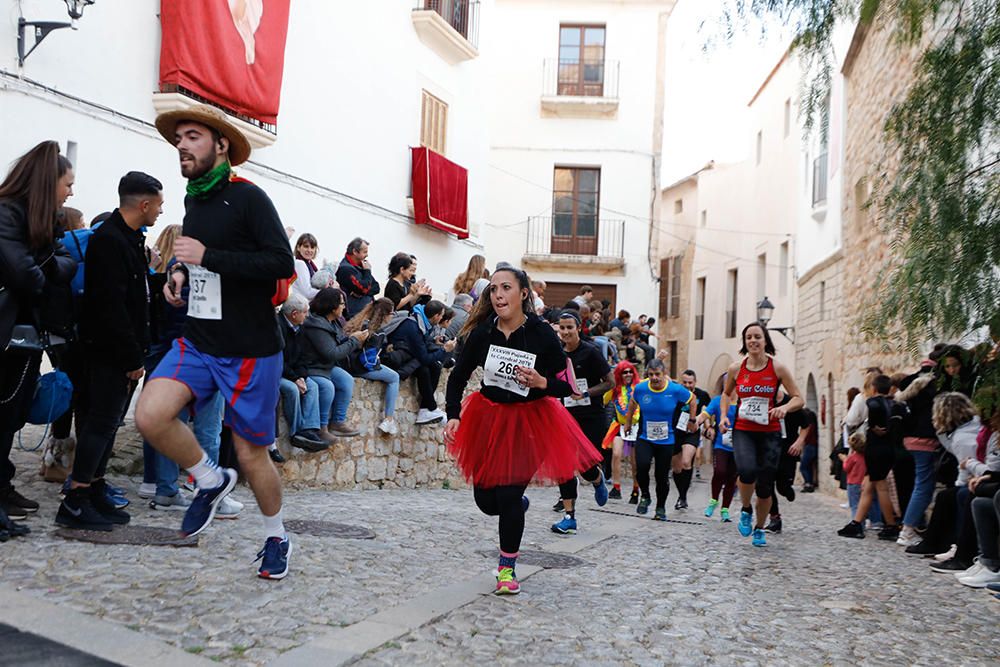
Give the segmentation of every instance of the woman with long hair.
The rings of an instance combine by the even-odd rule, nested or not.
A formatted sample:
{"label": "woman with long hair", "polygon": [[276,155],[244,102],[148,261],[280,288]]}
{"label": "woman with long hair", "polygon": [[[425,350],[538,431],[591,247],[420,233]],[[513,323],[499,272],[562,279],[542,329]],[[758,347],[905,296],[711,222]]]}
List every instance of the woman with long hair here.
{"label": "woman with long hair", "polygon": [[473,294],[473,288],[479,279],[490,279],[490,273],[486,266],[486,258],[482,255],[476,254],[471,257],[466,270],[455,279],[453,286],[453,296],[460,294]]}
{"label": "woman with long hair", "polygon": [[[727,371],[727,378],[720,406],[720,429],[723,435],[732,430],[734,458],[739,476],[738,483],[742,504],[739,526],[739,533],[745,537],[753,536],[752,545],[760,547],[766,546],[764,523],[768,517],[772,500],[771,486],[776,477],[780,456],[781,421],[787,413],[799,410],[805,405],[790,369],[773,359],[776,351],[767,329],[759,321],[746,325],[741,334],[742,345],[740,352],[744,359],[731,365]],[[782,385],[791,399],[783,406],[776,406],[777,390]],[[737,416],[735,422],[730,421],[728,413],[734,391],[737,397]],[[752,496],[757,492],[757,524],[753,524]]]}
{"label": "woman with long hair", "polygon": [[151,267],[155,273],[163,274],[166,273],[174,258],[174,245],[177,238],[182,234],[182,225],[178,224],[172,224],[165,227],[158,237],[155,243],[155,253],[156,261]]}
{"label": "woman with long hair", "polygon": [[[392,301],[386,298],[378,298],[367,305],[344,326],[344,333],[350,336],[360,331],[368,331],[369,339],[364,342],[363,349],[376,347],[379,351],[384,344],[385,335],[379,332],[390,320],[395,311]],[[386,385],[384,417],[378,426],[379,431],[386,435],[398,435],[398,426],[394,417],[399,390],[400,378],[396,371],[380,363],[376,363],[376,368],[363,370],[357,366],[349,367],[351,374],[368,380],[381,382]]]}
{"label": "woman with long hair", "polygon": [[28,513],[38,511],[39,504],[20,495],[12,484],[15,468],[9,459],[14,435],[25,424],[39,375],[42,352],[11,342],[15,325],[28,325],[40,329],[45,323],[37,321],[35,313],[45,302],[53,286],[68,286],[76,270],[76,263],[69,255],[56,235],[57,213],[73,193],[74,172],[71,163],[59,153],[58,143],[44,140],[16,161],[0,186],[0,526],[10,534],[23,534],[28,529],[10,524],[10,519],[25,519]]}
{"label": "woman with long hair", "polygon": [[392,301],[396,310],[405,310],[411,313],[415,305],[430,302],[432,289],[423,279],[417,281],[415,277],[417,266],[416,257],[407,253],[399,252],[391,258],[388,267],[388,279],[384,291],[384,297]]}
{"label": "woman with long hair", "polygon": [[[602,458],[558,399],[569,396],[576,390],[568,382],[567,358],[552,327],[534,314],[529,281],[525,272],[505,264],[493,274],[488,291],[477,303],[461,332],[468,338],[448,381],[446,396],[448,422],[444,432],[446,444],[460,471],[473,484],[475,501],[484,514],[498,517],[500,553],[495,594],[517,594],[520,590],[515,570],[529,500],[523,494],[530,481],[560,483],[600,462]],[[463,401],[463,394],[474,369],[478,367],[485,369],[481,388]]]}
{"label": "woman with long hair", "polygon": [[637,504],[639,499],[639,488],[636,475],[635,446],[638,430],[638,411],[630,424],[626,422],[626,417],[634,389],[639,381],[638,373],[634,365],[627,361],[622,361],[614,367],[614,387],[604,394],[603,401],[605,405],[613,403],[615,411],[615,416],[602,444],[605,449],[612,448],[612,473],[613,487],[609,495],[610,499],[621,499],[621,465],[623,456],[629,460],[632,474],[633,486],[629,504]]}

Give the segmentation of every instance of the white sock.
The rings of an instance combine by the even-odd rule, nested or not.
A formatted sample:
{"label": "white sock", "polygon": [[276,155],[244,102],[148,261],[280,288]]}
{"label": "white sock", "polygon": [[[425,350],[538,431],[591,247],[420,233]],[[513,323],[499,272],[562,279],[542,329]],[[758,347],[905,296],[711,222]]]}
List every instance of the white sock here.
{"label": "white sock", "polygon": [[216,465],[209,458],[203,451],[200,461],[189,469],[190,474],[194,476],[198,489],[210,489],[218,487],[223,483],[224,479],[222,474]]}
{"label": "white sock", "polygon": [[280,509],[277,514],[273,516],[263,515],[265,538],[276,537],[283,539],[287,536],[283,525],[282,514]]}

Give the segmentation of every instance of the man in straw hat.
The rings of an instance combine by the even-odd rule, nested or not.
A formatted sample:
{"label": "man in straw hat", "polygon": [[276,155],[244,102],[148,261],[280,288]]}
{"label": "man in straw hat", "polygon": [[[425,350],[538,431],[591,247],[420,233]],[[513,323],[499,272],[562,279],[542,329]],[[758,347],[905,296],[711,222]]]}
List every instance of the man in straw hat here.
{"label": "man in straw hat", "polygon": [[247,139],[218,109],[203,105],[158,115],[155,127],[178,151],[182,175],[188,179],[182,235],[175,241],[176,264],[163,291],[169,303],[180,306],[182,286],[189,285],[188,314],[183,337],[177,340],[147,382],[136,411],[137,428],[156,449],[192,474],[199,489],[184,517],[181,533],[194,536],[208,527],[219,504],[237,483],[237,471],[217,467],[203,452],[191,431],[176,417],[192,401],[196,410],[205,406],[218,390],[226,400],[224,422],[231,428],[240,467],[253,490],[264,518],[266,542],[257,559],[262,559],[258,574],[263,578],[282,579],[287,573],[291,544],[284,529],[281,516],[282,494],[280,479],[268,455],[268,446],[273,442],[279,382],[282,369],[282,340],[272,303],[276,282],[294,274],[294,261],[282,223],[269,197],[253,183],[232,176],[231,167],[246,162],[252,150]]}

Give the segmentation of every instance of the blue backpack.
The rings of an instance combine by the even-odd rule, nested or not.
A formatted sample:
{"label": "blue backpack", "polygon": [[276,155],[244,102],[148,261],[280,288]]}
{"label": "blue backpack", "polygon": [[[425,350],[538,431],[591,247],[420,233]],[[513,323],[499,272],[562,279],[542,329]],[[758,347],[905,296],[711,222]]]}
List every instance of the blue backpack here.
{"label": "blue backpack", "polygon": [[64,232],[63,243],[68,252],[77,262],[77,270],[71,282],[71,288],[74,298],[81,297],[84,291],[84,265],[87,248],[94,231],[93,227]]}

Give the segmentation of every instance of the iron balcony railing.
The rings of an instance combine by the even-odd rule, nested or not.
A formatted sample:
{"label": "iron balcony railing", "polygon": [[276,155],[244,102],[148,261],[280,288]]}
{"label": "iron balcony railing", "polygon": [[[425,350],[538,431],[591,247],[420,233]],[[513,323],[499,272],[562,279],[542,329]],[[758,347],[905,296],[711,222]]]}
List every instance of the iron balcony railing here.
{"label": "iron balcony railing", "polygon": [[566,96],[593,97],[618,100],[620,63],[612,60],[546,59],[543,64],[543,97]]}
{"label": "iron balcony railing", "polygon": [[827,199],[828,171],[828,154],[825,152],[815,158],[813,164],[812,204],[815,207],[825,203]]}
{"label": "iron balcony railing", "polygon": [[574,220],[570,215],[563,219],[536,216],[528,219],[527,255],[569,255],[592,256],[606,258],[624,258],[624,220],[614,220],[586,218],[578,218]]}
{"label": "iron balcony railing", "polygon": [[479,18],[480,0],[416,0],[414,10],[431,10],[437,13],[447,22],[474,47],[478,49]]}

